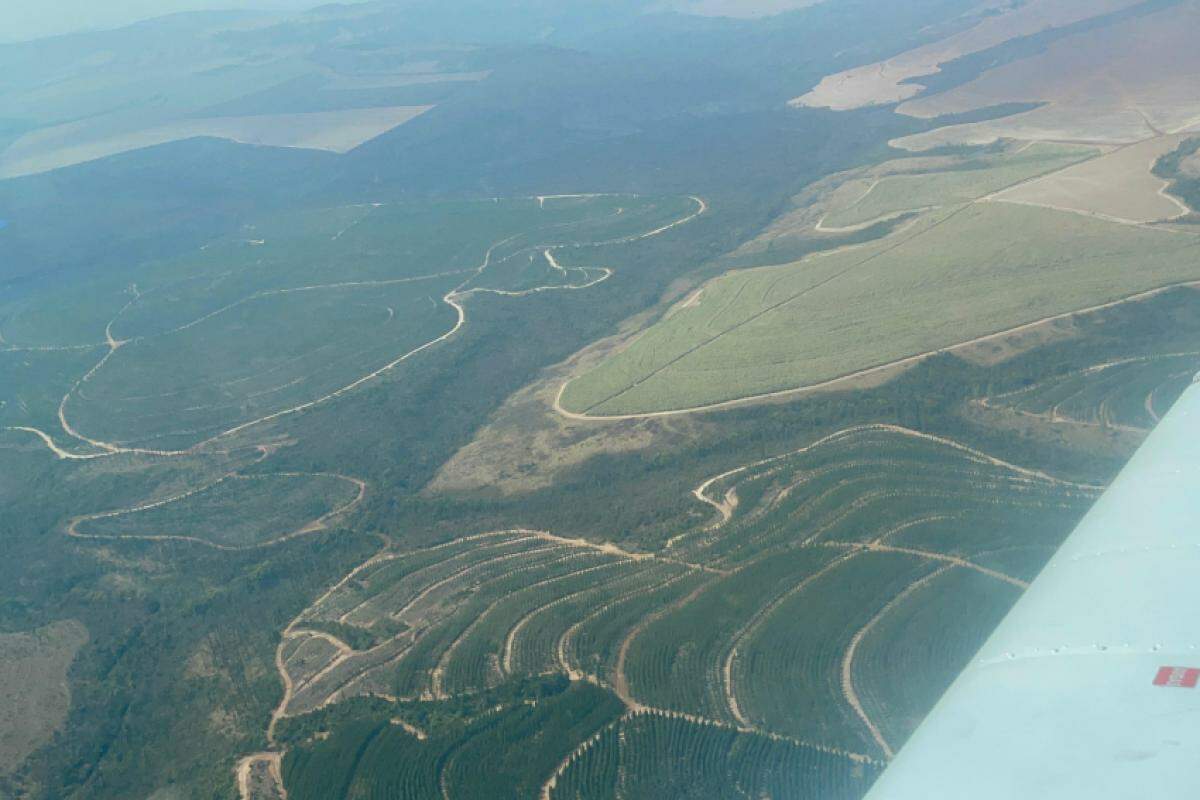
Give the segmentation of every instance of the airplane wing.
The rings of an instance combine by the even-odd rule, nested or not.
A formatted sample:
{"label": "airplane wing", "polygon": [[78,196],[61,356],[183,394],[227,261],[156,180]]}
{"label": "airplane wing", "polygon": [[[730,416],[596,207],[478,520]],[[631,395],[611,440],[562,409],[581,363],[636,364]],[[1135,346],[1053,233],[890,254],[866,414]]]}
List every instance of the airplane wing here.
{"label": "airplane wing", "polygon": [[870,800],[987,800],[1200,798],[1200,383],[1191,384],[908,741],[866,797]]}

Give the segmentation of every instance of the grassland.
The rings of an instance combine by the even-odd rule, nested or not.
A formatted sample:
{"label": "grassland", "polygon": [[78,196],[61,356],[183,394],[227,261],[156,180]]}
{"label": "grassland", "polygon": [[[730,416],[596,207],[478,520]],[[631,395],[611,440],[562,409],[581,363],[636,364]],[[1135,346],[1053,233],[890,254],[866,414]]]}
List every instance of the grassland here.
{"label": "grassland", "polygon": [[70,704],[70,692],[67,681],[67,672],[77,652],[88,640],[87,631],[78,622],[60,622],[26,633],[0,634],[0,777],[14,770],[36,749],[48,743],[54,733],[66,720]]}
{"label": "grassland", "polygon": [[979,203],[934,211],[887,239],[784,266],[734,271],[705,284],[697,301],[661,320],[599,366],[571,380],[561,393],[561,406],[568,412],[597,416],[667,412],[804,387],[951,346],[1042,319],[1108,303],[1155,288],[1200,278],[1200,240],[1193,236],[1111,223],[1066,213],[1006,204]]}
{"label": "grassland", "polygon": [[843,207],[834,207],[821,220],[820,229],[829,230],[859,226],[903,212],[928,209],[968,202],[1045,173],[1056,171],[1097,154],[1093,148],[1046,143],[1036,143],[1021,149],[965,159],[940,171],[890,175],[871,183],[857,201]]}
{"label": "grassland", "polygon": [[961,113],[1010,102],[1038,102],[1041,107],[1010,117],[962,125],[900,140],[901,145],[919,149],[939,143],[991,141],[1001,137],[1120,143],[1134,143],[1162,133],[1178,133],[1197,123],[1200,107],[1189,88],[1200,72],[1200,62],[1190,33],[1200,22],[1200,10],[1192,3],[1156,3],[1108,19],[1106,24],[1077,28],[1065,36],[1055,37],[1020,58],[999,63],[967,82],[944,91],[909,100],[898,107],[898,112],[924,118]]}

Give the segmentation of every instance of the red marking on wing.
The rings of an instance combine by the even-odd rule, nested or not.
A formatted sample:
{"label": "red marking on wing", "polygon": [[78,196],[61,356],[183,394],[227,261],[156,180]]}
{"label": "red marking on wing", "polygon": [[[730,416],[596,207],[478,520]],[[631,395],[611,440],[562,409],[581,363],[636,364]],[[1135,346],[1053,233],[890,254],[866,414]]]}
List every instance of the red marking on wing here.
{"label": "red marking on wing", "polygon": [[1159,668],[1158,672],[1153,682],[1155,686],[1178,688],[1196,688],[1200,680],[1200,668],[1164,666]]}

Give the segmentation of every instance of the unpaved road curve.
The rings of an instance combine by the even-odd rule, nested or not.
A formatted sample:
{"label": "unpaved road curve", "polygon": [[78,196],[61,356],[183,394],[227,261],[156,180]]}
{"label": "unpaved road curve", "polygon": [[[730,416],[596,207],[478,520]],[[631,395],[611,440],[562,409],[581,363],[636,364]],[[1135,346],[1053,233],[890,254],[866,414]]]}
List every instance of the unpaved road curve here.
{"label": "unpaved road curve", "polygon": [[[282,779],[281,766],[282,754],[275,752],[261,752],[246,756],[239,760],[236,769],[237,784],[240,800],[287,800],[288,795]],[[274,783],[274,798],[263,798],[254,796],[252,784],[252,774],[255,764],[266,762],[268,772]]]}
{"label": "unpaved road curve", "polygon": [[871,736],[889,761],[894,757],[894,752],[878,727],[863,707],[855,689],[853,681],[853,659],[862,640],[879,621],[891,610],[910,595],[954,567],[949,565],[937,570],[911,584],[888,603],[854,635],[843,657],[841,672],[842,691],[844,698],[867,728]]}
{"label": "unpaved road curve", "polygon": [[[491,245],[485,253],[482,263],[475,269],[466,271],[467,277],[442,297],[442,302],[454,309],[456,319],[451,328],[439,336],[406,352],[379,368],[323,396],[235,425],[185,449],[167,450],[124,446],[91,438],[72,427],[66,415],[68,399],[102,367],[116,351],[130,340],[116,340],[111,333],[112,324],[142,295],[132,286],[133,296],[105,326],[105,342],[108,349],[101,359],[68,390],[59,403],[58,416],[60,427],[70,436],[104,452],[100,455],[127,453],[166,457],[192,454],[218,441],[259,425],[302,412],[342,396],[383,375],[413,357],[453,337],[466,324],[466,311],[462,301],[473,294],[487,293],[513,297],[523,297],[543,292],[587,289],[609,278],[614,272],[608,267],[571,267],[585,275],[585,282],[578,284],[540,286],[518,291],[466,287],[472,280],[485,272],[491,264],[495,250],[516,238],[512,235]],[[701,197],[691,196],[697,207],[691,213],[648,232],[590,243],[585,246],[628,243],[653,237],[690,222],[708,211],[709,205]],[[436,275],[390,281],[358,282],[300,287],[259,292],[182,326],[187,327],[255,297],[262,295],[428,279]],[[60,458],[73,458],[71,454],[56,445],[49,435],[35,429],[24,428],[39,437]],[[550,251],[582,245],[556,245],[545,249],[551,264],[565,275],[568,269],[558,264]],[[598,272],[598,277],[588,277],[592,271]]]}
{"label": "unpaved road curve", "polygon": [[[125,509],[83,515],[70,519],[65,528],[66,535],[74,538],[96,540],[175,541],[197,544],[224,551],[238,551],[259,549],[279,544],[306,535],[325,530],[331,521],[350,512],[361,504],[366,495],[367,485],[365,481],[353,477],[335,473],[304,473],[286,472],[247,476],[232,471],[209,483],[164,499]],[[195,495],[227,481],[258,477],[331,477],[356,485],[357,491],[352,499],[297,529],[265,541],[246,545],[228,545],[195,536],[185,535],[89,534],[78,531],[78,526],[86,522],[128,515],[159,508]]]}

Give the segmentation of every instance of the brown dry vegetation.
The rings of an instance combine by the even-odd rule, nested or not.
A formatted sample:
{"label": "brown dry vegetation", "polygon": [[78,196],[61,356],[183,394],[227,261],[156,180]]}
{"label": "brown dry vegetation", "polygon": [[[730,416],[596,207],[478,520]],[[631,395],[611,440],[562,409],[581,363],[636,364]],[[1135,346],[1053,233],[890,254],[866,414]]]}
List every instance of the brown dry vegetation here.
{"label": "brown dry vegetation", "polygon": [[345,152],[427,111],[431,106],[400,106],[317,112],[186,119],[134,130],[107,131],[104,121],[82,120],[36,131],[25,135],[0,153],[0,177],[13,177],[41,172],[141,148],[199,136],[223,138],[242,143],[305,148]]}
{"label": "brown dry vegetation", "polygon": [[942,63],[1001,44],[1012,39],[1036,33],[1046,28],[1058,27],[1135,5],[1137,0],[1036,0],[1021,5],[992,2],[981,3],[977,13],[981,12],[978,23],[958,33],[883,61],[858,67],[828,76],[813,90],[792,102],[796,105],[831,108],[841,110],[900,101],[915,96],[922,88],[917,84],[903,82],[908,79],[937,73]]}
{"label": "brown dry vegetation", "polygon": [[65,721],[70,702],[70,691],[67,681],[67,672],[77,652],[88,639],[87,631],[77,622],[64,620],[31,632],[0,635],[0,775],[14,770],[35,750],[48,742],[53,733]]}
{"label": "brown dry vegetation", "polygon": [[968,112],[1004,103],[1037,102],[1045,104],[1025,113],[989,121],[956,126],[897,140],[897,144],[917,150],[949,142],[978,143],[1003,138],[1129,143],[1164,133],[1181,132],[1200,122],[1200,98],[1193,89],[1200,78],[1200,50],[1195,45],[1195,31],[1200,29],[1200,2],[1192,0],[1167,9],[1059,39],[1038,55],[1004,64],[957,88],[901,104],[899,112],[921,118]]}

